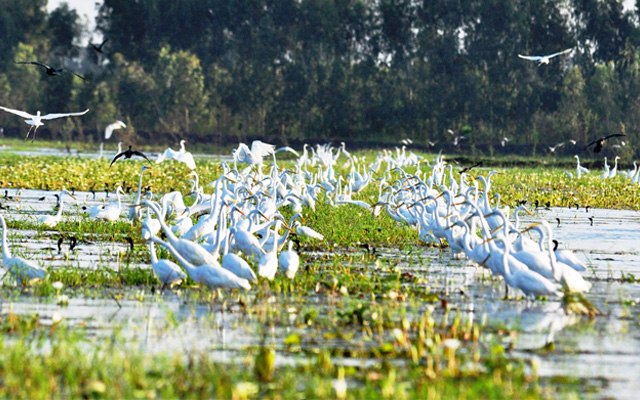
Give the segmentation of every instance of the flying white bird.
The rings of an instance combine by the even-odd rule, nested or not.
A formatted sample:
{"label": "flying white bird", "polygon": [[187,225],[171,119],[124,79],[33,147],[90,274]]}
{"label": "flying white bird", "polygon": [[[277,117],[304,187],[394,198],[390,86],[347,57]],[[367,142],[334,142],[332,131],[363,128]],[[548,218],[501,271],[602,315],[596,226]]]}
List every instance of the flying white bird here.
{"label": "flying white bird", "polygon": [[543,56],[529,56],[518,54],[518,57],[528,60],[533,61],[535,61],[539,63],[539,65],[544,64],[548,64],[551,58],[564,54],[571,52],[574,48],[570,48],[563,51]]}
{"label": "flying white bird", "polygon": [[123,128],[127,128],[124,122],[118,120],[118,121],[109,125],[105,128],[105,140],[110,138],[114,130]]}
{"label": "flying white bird", "polygon": [[25,138],[26,141],[33,128],[33,137],[35,140],[35,134],[38,127],[44,125],[43,120],[50,120],[65,117],[74,116],[78,116],[86,114],[90,110],[88,109],[82,112],[70,113],[61,113],[41,115],[39,110],[36,115],[33,115],[23,111],[11,109],[4,107],[0,106],[0,109],[27,119],[24,121],[31,126]]}
{"label": "flying white bird", "polygon": [[168,147],[163,153],[159,154],[156,160],[156,163],[160,163],[167,159],[173,159],[179,162],[183,162],[193,171],[196,167],[193,155],[189,152],[187,152],[184,145],[186,141],[181,139],[180,144],[181,147],[180,150],[176,151]]}

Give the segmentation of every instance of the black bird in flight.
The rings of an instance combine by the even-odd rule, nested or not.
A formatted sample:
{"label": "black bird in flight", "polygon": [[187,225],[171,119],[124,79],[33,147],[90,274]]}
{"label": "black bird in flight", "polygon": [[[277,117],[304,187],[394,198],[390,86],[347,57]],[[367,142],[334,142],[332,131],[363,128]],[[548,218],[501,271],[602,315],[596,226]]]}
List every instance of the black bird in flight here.
{"label": "black bird in flight", "polygon": [[618,137],[627,136],[624,134],[613,134],[609,135],[593,141],[586,146],[584,147],[583,151],[595,144],[595,146],[593,150],[594,153],[598,153],[602,150],[603,146],[607,140],[613,137]]}
{"label": "black bird in flight", "polygon": [[95,44],[91,43],[90,44],[95,51],[99,53],[103,53],[102,49],[105,44],[109,39],[107,37],[100,45],[96,46]]}
{"label": "black bird in flight", "polygon": [[483,162],[481,161],[472,166],[463,168],[460,172],[460,174],[464,173],[471,170],[472,169],[476,167],[477,167],[481,166]]}
{"label": "black bird in flight", "polygon": [[124,157],[125,159],[129,159],[133,156],[136,156],[141,157],[148,161],[149,163],[151,162],[146,155],[145,155],[141,152],[136,150],[132,150],[132,146],[130,144],[128,150],[126,150],[116,155],[115,155],[110,164],[110,168],[119,158]]}
{"label": "black bird in flight", "polygon": [[39,66],[45,69],[45,73],[50,76],[55,76],[60,75],[64,72],[69,72],[83,80],[88,81],[88,79],[77,73],[71,70],[67,70],[63,68],[55,68],[40,62],[36,61],[26,61],[24,62],[17,62],[17,64],[30,64],[34,65]]}

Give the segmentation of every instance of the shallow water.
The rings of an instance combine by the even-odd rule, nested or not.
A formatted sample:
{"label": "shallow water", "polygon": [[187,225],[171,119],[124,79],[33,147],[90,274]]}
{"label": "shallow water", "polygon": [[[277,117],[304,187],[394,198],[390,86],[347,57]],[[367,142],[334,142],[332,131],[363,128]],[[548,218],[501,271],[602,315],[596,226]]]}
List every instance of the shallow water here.
{"label": "shallow water", "polygon": [[[377,249],[378,260],[364,256],[354,265],[367,273],[390,273],[387,260],[399,261],[398,268],[421,278],[421,285],[436,293],[447,293],[450,306],[480,324],[518,330],[518,337],[500,339],[513,342],[512,357],[538,360],[540,377],[570,376],[596,382],[601,391],[588,394],[594,398],[636,398],[640,385],[637,378],[640,374],[640,284],[619,281],[622,274],[640,277],[640,212],[592,209],[587,213],[582,209],[554,208],[547,210],[539,208],[535,217],[523,218],[522,225],[544,219],[554,226],[554,235],[562,248],[573,250],[590,268],[584,274],[594,285],[588,297],[604,315],[592,319],[582,316],[566,315],[558,301],[534,302],[503,300],[503,286],[482,269],[465,260],[451,259],[448,250],[425,248],[399,250],[384,248]],[[147,351],[189,351],[204,350],[216,353],[221,360],[232,361],[242,356],[244,348],[268,341],[282,350],[284,338],[294,332],[305,332],[294,321],[302,307],[313,307],[321,313],[331,305],[309,295],[302,305],[287,304],[286,299],[272,299],[272,306],[290,311],[290,324],[286,319],[267,328],[256,318],[241,311],[231,293],[209,305],[193,304],[185,293],[167,291],[153,294],[147,289],[125,288],[120,291],[130,294],[118,302],[106,294],[99,298],[71,297],[67,306],[58,306],[53,299],[44,300],[28,296],[1,300],[1,313],[36,314],[46,323],[59,316],[72,325],[83,325],[94,335],[109,335],[113,329],[121,328],[121,334]],[[128,251],[128,245],[118,242],[94,240],[89,243],[82,242],[70,253],[66,241],[58,252],[57,241],[60,234],[56,231],[10,231],[11,250],[45,265],[70,265],[79,268],[120,268]],[[52,192],[6,189],[0,188],[0,201],[5,208],[2,213],[8,220],[29,219],[52,211],[56,200]],[[80,219],[81,206],[89,207],[115,200],[114,194],[77,192],[78,205],[66,197],[64,218]],[[306,262],[325,262],[330,253],[305,253]],[[127,214],[134,195],[123,197],[122,217]],[[339,340],[326,340],[319,343],[324,347],[350,345]],[[548,354],[539,351],[548,341],[554,341],[556,349]],[[282,351],[277,362],[295,362],[296,358]],[[346,249],[356,257],[364,252],[362,248]],[[149,265],[132,265],[143,269]]]}

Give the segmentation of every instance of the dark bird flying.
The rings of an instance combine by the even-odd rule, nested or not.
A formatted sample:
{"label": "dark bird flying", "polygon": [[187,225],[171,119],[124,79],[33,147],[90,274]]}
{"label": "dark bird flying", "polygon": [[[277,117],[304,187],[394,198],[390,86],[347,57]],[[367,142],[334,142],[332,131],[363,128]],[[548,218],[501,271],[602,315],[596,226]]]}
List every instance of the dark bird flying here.
{"label": "dark bird flying", "polygon": [[115,155],[110,164],[110,168],[119,158],[124,157],[125,159],[129,159],[133,156],[143,157],[146,161],[151,162],[148,157],[141,152],[136,150],[132,150],[132,146],[130,144],[128,150],[126,150],[116,155]]}
{"label": "dark bird flying", "polygon": [[88,79],[81,75],[73,71],[62,68],[55,68],[40,62],[36,61],[27,61],[23,62],[17,62],[17,64],[30,64],[34,65],[39,66],[45,69],[45,73],[50,76],[55,76],[60,75],[64,72],[69,72],[83,80],[88,81]]}
{"label": "dark bird flying", "polygon": [[595,153],[599,153],[602,149],[607,140],[613,137],[618,137],[627,136],[624,134],[613,134],[609,135],[593,141],[586,146],[584,147],[583,151],[595,144],[595,148],[594,146],[593,151]]}
{"label": "dark bird flying", "polygon": [[100,45],[96,46],[95,44],[91,43],[90,44],[95,51],[99,53],[103,53],[102,49],[105,44],[109,39],[107,37]]}
{"label": "dark bird flying", "polygon": [[472,169],[476,167],[477,167],[481,166],[483,162],[481,161],[475,164],[475,165],[463,168],[460,172],[460,174],[464,173],[471,170]]}

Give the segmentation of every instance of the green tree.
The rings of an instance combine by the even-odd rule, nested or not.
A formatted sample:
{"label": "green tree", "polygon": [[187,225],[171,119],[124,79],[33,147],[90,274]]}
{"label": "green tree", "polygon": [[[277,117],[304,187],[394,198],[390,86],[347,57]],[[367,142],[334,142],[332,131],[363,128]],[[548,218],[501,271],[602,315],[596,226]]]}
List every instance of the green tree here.
{"label": "green tree", "polygon": [[173,134],[190,133],[192,127],[197,130],[204,121],[204,115],[207,103],[207,96],[205,91],[203,71],[197,56],[186,51],[171,52],[169,47],[164,47],[160,52],[157,66],[153,75],[156,85],[156,95],[158,107],[158,120],[164,129]]}

